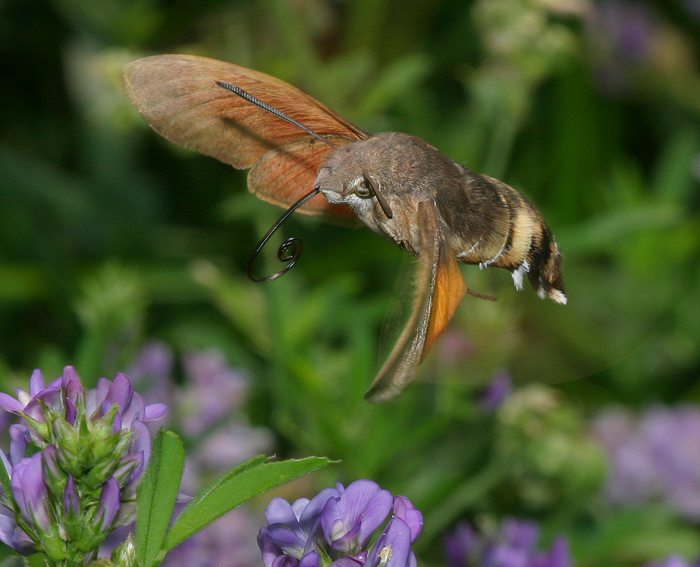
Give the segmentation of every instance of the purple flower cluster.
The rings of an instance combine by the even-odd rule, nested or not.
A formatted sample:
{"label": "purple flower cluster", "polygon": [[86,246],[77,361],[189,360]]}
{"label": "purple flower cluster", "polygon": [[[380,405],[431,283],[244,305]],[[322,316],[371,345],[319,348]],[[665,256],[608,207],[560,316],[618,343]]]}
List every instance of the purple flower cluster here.
{"label": "purple flower cluster", "polygon": [[9,481],[10,494],[3,489],[0,510],[0,540],[24,555],[40,550],[52,562],[83,562],[95,557],[99,545],[113,528],[133,521],[133,506],[137,485],[150,456],[150,436],[144,423],[162,418],[168,409],[162,404],[145,405],[126,375],[119,373],[113,381],[101,379],[94,390],[85,391],[75,370],[66,366],[62,377],[46,385],[41,372],[37,370],[32,375],[28,392],[18,390],[16,398],[0,392],[0,408],[21,418],[19,422],[10,426],[10,456],[0,453]]}
{"label": "purple flower cluster", "polygon": [[594,4],[589,16],[588,34],[595,51],[596,71],[601,88],[612,94],[625,94],[635,81],[634,74],[650,64],[653,47],[659,32],[660,23],[657,17],[645,3],[616,0],[605,0]]}
{"label": "purple flower cluster", "polygon": [[700,523],[700,410],[700,406],[682,405],[674,408],[654,407],[637,418],[625,410],[609,410],[599,415],[592,423],[594,435],[608,453],[609,471],[604,493],[611,503],[617,505],[636,505],[656,500],[665,503],[685,518]]}
{"label": "purple flower cluster", "polygon": [[684,559],[678,556],[673,555],[661,561],[657,562],[650,563],[645,565],[645,567],[700,567],[700,559],[691,562]]}
{"label": "purple flower cluster", "polygon": [[258,534],[258,542],[265,567],[318,567],[331,565],[335,567],[414,567],[418,563],[410,547],[422,530],[422,515],[407,498],[400,496],[394,497],[371,480],[358,480],[345,487],[340,484],[333,488],[323,490],[311,500],[300,499],[291,504],[282,498],[276,498],[271,501],[265,513],[267,524]]}
{"label": "purple flower cluster", "polygon": [[537,525],[531,522],[509,519],[503,522],[497,532],[490,534],[481,534],[465,523],[460,524],[445,539],[446,560],[447,567],[571,567],[572,561],[566,540],[562,538],[555,539],[550,550],[542,551],[537,549],[539,533]]}

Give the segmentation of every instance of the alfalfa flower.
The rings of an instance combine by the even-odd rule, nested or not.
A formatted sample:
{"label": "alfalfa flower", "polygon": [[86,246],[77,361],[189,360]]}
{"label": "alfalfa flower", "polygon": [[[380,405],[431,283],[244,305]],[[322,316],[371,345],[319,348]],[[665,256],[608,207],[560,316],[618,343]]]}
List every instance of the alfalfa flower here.
{"label": "alfalfa flower", "polygon": [[258,541],[266,567],[362,567],[412,567],[417,563],[410,546],[422,531],[422,515],[407,498],[400,496],[394,497],[371,480],[358,480],[345,487],[339,484],[333,489],[325,489],[311,500],[301,499],[291,504],[280,498],[272,500],[266,512],[267,525],[260,530]]}
{"label": "alfalfa flower", "polygon": [[95,558],[100,545],[112,530],[133,520],[135,491],[150,454],[150,437],[145,423],[165,416],[166,408],[163,404],[146,405],[138,394],[134,392],[129,377],[119,373],[112,382],[102,378],[95,389],[85,391],[75,370],[66,366],[63,376],[47,385],[39,371],[33,372],[28,391],[18,391],[16,398],[0,393],[0,408],[19,416],[20,422],[11,426],[9,459],[0,453],[9,482],[9,494],[3,489],[0,501],[0,540],[23,554],[42,552],[51,563],[81,564]]}
{"label": "alfalfa flower", "polygon": [[506,519],[497,529],[479,533],[466,523],[460,523],[445,539],[446,566],[451,567],[571,567],[573,563],[566,539],[559,537],[553,541],[550,549],[544,551],[538,547],[539,529],[535,522],[511,519]]}

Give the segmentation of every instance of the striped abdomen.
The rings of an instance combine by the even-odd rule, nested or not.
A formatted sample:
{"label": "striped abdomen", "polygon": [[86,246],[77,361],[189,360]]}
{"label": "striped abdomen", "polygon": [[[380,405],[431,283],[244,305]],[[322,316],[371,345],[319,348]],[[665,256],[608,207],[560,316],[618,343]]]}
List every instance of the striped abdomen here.
{"label": "striped abdomen", "polygon": [[553,236],[538,210],[513,188],[497,180],[465,169],[465,184],[461,191],[461,199],[457,202],[457,195],[444,195],[437,201],[441,214],[451,230],[447,231],[449,244],[459,261],[472,264],[478,264],[482,267],[495,266],[510,270],[517,289],[522,289],[525,274],[540,297],[548,297],[558,303],[567,303],[561,272],[562,259]]}

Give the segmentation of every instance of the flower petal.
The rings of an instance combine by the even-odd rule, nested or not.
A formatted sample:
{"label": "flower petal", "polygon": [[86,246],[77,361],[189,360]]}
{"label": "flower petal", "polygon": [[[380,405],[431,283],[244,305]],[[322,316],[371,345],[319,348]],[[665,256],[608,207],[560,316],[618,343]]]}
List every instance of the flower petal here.
{"label": "flower petal", "polygon": [[0,392],[0,407],[6,411],[14,413],[19,413],[24,409],[24,405],[19,401],[11,396],[3,392]]}
{"label": "flower petal", "polygon": [[[285,499],[277,497],[272,499],[267,506],[265,513],[265,517],[269,525],[274,524],[296,524],[298,519],[293,510],[293,507]],[[294,503],[308,504],[308,499],[299,499]]]}
{"label": "flower petal", "polygon": [[131,401],[133,393],[133,388],[130,380],[124,373],[117,373],[117,374],[112,382],[106,397],[104,401],[115,403],[124,412],[126,411]]}
{"label": "flower petal", "polygon": [[414,507],[412,503],[408,498],[401,496],[394,497],[393,508],[395,517],[401,518],[409,527],[411,534],[411,542],[414,542],[421,533],[423,526],[423,517],[421,512]]}
{"label": "flower petal", "polygon": [[143,421],[146,422],[155,421],[163,418],[167,414],[168,410],[168,406],[166,404],[156,403],[147,405],[146,405],[144,410]]}
{"label": "flower petal", "polygon": [[401,518],[393,518],[380,538],[378,539],[368,557],[366,567],[409,567],[411,556],[411,532],[409,527]]}
{"label": "flower petal", "polygon": [[95,524],[94,528],[97,533],[102,532],[106,534],[111,527],[118,512],[120,507],[120,492],[118,482],[112,476],[103,486],[100,502],[95,515],[94,520]]}
{"label": "flower petal", "polygon": [[30,378],[29,389],[29,393],[31,397],[36,396],[39,392],[45,388],[45,382],[42,373],[40,369],[35,369],[32,373]]}
{"label": "flower petal", "polygon": [[10,461],[15,464],[25,457],[27,446],[30,438],[30,434],[26,425],[20,423],[11,425],[9,429],[10,443]]}
{"label": "flower petal", "polygon": [[23,459],[14,467],[11,482],[12,490],[17,504],[24,519],[40,531],[48,532],[51,524],[48,506],[48,492],[42,476],[42,453],[40,452],[31,457]]}

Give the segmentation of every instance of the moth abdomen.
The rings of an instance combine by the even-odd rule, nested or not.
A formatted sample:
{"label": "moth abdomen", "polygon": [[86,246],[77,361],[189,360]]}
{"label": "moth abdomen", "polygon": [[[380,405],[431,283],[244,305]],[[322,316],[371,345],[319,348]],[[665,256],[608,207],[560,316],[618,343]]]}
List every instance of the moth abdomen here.
{"label": "moth abdomen", "polygon": [[[493,195],[497,195],[496,201],[487,202],[483,199],[471,199],[470,203],[473,208],[476,203],[484,203],[478,210],[471,210],[471,216],[483,219],[499,219],[485,225],[481,234],[471,236],[477,244],[462,249],[457,255],[458,259],[464,262],[478,264],[483,268],[490,266],[510,269],[516,289],[522,289],[525,274],[540,298],[548,297],[558,303],[566,303],[561,270],[562,259],[556,243],[539,210],[515,189],[496,179],[483,175],[471,175],[480,181],[481,192],[488,186]],[[476,184],[472,183],[468,187],[473,195]],[[484,246],[485,242],[490,242],[492,246]],[[462,244],[468,243],[463,237]]]}

